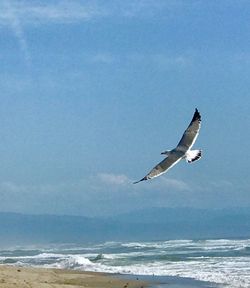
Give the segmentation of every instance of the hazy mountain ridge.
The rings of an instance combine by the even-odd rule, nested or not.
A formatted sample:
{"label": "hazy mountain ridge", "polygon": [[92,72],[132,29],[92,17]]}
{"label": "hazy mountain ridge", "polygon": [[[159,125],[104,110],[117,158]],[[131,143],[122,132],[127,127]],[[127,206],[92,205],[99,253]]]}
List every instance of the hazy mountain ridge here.
{"label": "hazy mountain ridge", "polygon": [[181,239],[230,238],[250,237],[250,208],[237,208],[217,210],[209,210],[186,208],[148,208],[150,209],[140,210],[112,217],[100,218],[91,218],[79,216],[34,215],[29,215],[13,213],[0,213],[0,244],[14,244],[64,242],[94,242],[115,240],[113,241],[126,240],[131,241],[142,240]]}

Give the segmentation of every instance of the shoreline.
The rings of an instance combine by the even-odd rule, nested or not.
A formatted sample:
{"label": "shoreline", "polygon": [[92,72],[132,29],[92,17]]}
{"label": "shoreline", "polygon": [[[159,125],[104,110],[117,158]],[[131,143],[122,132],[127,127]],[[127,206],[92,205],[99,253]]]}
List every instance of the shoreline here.
{"label": "shoreline", "polygon": [[86,287],[91,288],[145,288],[162,288],[166,287],[173,288],[207,288],[218,287],[217,285],[209,282],[198,281],[193,279],[171,276],[148,276],[134,275],[112,274],[97,272],[93,272],[74,270],[70,270],[51,268],[24,267],[8,265],[0,265],[0,287],[3,288],[78,288]]}
{"label": "shoreline", "polygon": [[212,282],[197,280],[192,278],[176,276],[170,276],[140,275],[120,274],[116,274],[115,277],[119,277],[121,278],[134,280],[137,279],[141,281],[146,281],[144,282],[149,283],[149,288],[201,288],[214,288],[225,287],[221,284],[220,284]]}

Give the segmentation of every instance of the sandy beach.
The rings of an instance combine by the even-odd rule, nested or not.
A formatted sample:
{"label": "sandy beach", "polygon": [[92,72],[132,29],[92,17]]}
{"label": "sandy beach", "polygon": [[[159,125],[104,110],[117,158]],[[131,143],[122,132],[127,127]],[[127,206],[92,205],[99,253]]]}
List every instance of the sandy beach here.
{"label": "sandy beach", "polygon": [[148,286],[146,282],[137,280],[132,280],[116,278],[106,274],[90,272],[84,272],[68,270],[54,269],[32,268],[26,268],[10,266],[0,266],[0,287],[3,288],[55,288],[76,288],[80,287],[99,288],[128,288],[140,288]]}

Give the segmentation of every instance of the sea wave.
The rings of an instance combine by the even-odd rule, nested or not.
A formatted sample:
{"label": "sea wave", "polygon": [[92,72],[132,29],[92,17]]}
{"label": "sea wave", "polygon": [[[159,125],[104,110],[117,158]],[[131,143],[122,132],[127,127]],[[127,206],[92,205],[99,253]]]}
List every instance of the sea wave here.
{"label": "sea wave", "polygon": [[94,245],[84,246],[77,246],[71,245],[47,247],[40,250],[22,250],[0,251],[0,263],[12,265],[31,266],[54,268],[73,269],[112,273],[169,276],[177,276],[193,278],[198,280],[215,282],[235,288],[242,287],[250,287],[250,239],[242,240],[235,240],[221,239],[219,240],[179,240],[148,242],[108,242]]}

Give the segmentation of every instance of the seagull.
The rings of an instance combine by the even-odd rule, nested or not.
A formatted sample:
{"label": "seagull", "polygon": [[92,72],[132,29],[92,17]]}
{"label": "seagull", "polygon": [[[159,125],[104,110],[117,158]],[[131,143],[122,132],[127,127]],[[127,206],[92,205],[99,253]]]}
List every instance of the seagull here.
{"label": "seagull", "polygon": [[157,177],[166,172],[180,161],[180,160],[185,159],[189,163],[193,162],[200,159],[202,154],[202,150],[191,150],[192,147],[196,140],[198,136],[201,124],[201,116],[199,112],[196,108],[192,119],[188,127],[185,131],[180,141],[176,147],[171,150],[167,150],[161,153],[162,155],[166,155],[166,158],[155,166],[147,175],[140,180],[133,183],[134,184]]}

